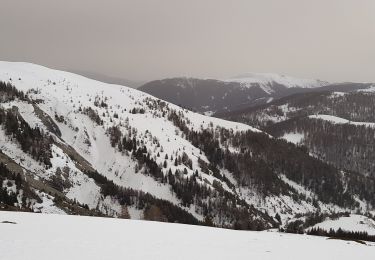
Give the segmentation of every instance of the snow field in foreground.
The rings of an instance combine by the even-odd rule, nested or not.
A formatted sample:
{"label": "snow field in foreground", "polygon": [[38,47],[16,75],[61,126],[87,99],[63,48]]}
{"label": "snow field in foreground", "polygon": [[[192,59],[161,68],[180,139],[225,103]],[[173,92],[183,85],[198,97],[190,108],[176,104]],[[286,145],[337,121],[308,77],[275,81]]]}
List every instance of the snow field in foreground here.
{"label": "snow field in foreground", "polygon": [[[237,231],[195,226],[142,221],[101,218],[13,212],[4,212],[0,211],[0,259],[27,259],[31,260],[36,259],[149,259],[318,259],[374,259],[375,253],[375,243],[365,245],[350,241],[332,240],[320,237],[272,232]],[[18,224],[1,223],[3,221],[12,221]]]}

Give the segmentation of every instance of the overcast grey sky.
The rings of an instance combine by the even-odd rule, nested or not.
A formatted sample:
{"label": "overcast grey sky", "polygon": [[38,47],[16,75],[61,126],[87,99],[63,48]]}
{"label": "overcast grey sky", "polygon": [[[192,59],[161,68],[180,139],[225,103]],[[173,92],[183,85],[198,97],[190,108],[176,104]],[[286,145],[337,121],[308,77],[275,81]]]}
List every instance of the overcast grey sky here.
{"label": "overcast grey sky", "polygon": [[145,80],[182,75],[189,76],[224,78],[247,72],[272,72],[307,78],[317,78],[334,81],[375,81],[375,0],[369,0],[224,0],[118,0],[0,0],[0,60],[27,61],[62,69],[91,71],[136,80]]}

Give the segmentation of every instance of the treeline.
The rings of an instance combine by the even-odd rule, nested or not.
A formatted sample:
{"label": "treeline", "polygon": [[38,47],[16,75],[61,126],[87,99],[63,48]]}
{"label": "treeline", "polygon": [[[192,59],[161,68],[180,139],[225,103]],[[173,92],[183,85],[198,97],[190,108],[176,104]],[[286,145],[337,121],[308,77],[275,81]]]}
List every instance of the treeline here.
{"label": "treeline", "polygon": [[347,231],[343,230],[340,228],[337,230],[331,229],[328,231],[318,227],[314,227],[305,232],[307,233],[305,234],[319,236],[323,236],[340,239],[348,240],[352,240],[354,241],[359,240],[375,242],[375,235],[369,235],[367,232],[363,231]]}

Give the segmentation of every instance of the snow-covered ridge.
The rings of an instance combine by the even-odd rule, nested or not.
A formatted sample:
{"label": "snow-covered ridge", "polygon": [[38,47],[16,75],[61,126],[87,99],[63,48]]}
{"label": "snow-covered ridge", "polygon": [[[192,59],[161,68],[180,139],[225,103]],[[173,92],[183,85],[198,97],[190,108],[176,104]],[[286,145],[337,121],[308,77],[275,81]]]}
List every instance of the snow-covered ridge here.
{"label": "snow-covered ridge", "polygon": [[[100,94],[104,94],[112,98],[108,102],[114,105],[119,105],[125,107],[129,107],[138,101],[146,98],[159,99],[145,93],[125,86],[105,83],[87,78],[73,73],[51,69],[46,67],[30,63],[18,62],[12,62],[0,61],[0,80],[14,84],[20,89],[26,92],[31,89],[39,89],[43,90],[53,88],[53,91],[48,91],[52,96],[62,98],[67,95],[63,92],[68,92],[80,102],[87,102],[88,97],[81,96],[84,94],[91,93]],[[215,125],[227,128],[233,128],[233,130],[245,131],[247,130],[260,131],[245,124],[205,116],[194,112],[187,111],[186,115],[192,122],[196,129],[200,129],[200,124],[206,124],[210,121]],[[181,108],[175,105],[169,103],[169,106],[174,109],[181,110]],[[65,87],[64,89],[61,85]]]}
{"label": "snow-covered ridge", "polygon": [[[67,72],[60,71],[29,63],[9,62],[0,62],[0,81],[9,82],[18,89],[27,93],[32,100],[43,100],[36,105],[51,118],[61,131],[61,143],[73,147],[92,167],[109,180],[122,187],[147,192],[156,197],[170,202],[179,206],[181,202],[168,184],[161,183],[150,176],[142,174],[142,169],[137,168],[137,160],[130,155],[119,151],[116,147],[112,147],[107,129],[116,125],[124,135],[129,133],[139,141],[143,143],[158,165],[164,164],[167,157],[171,159],[181,157],[185,154],[192,160],[192,169],[188,168],[187,176],[193,176],[195,170],[200,170],[199,159],[208,163],[207,157],[201,150],[190,143],[160,109],[148,105],[155,104],[162,101],[144,92],[123,86],[104,83]],[[53,146],[52,169],[48,172],[27,154],[22,152],[16,143],[7,141],[7,137],[1,132],[1,138],[4,142],[1,150],[8,156],[24,167],[30,169],[34,174],[43,178],[50,178],[58,168],[62,169],[66,166],[71,170],[69,176],[72,186],[64,191],[67,198],[75,199],[80,203],[88,205],[90,209],[100,208],[104,213],[113,212],[112,216],[118,214],[121,210],[118,204],[106,198],[101,199],[100,188],[89,178],[83,174],[81,170],[76,168],[65,152]],[[169,109],[182,113],[188,127],[197,131],[219,127],[230,129],[234,131],[261,131],[247,125],[201,115],[181,108],[175,105],[165,102]],[[17,107],[20,114],[31,127],[40,126],[43,130],[47,131],[37,114],[32,105],[24,101],[15,100],[0,104],[4,108]],[[104,122],[100,126],[81,111],[85,108],[93,108]],[[213,186],[214,181],[220,181],[213,176],[199,171],[200,183]],[[183,165],[175,166],[174,161],[168,160],[168,168],[161,167],[166,174],[168,169],[182,171],[187,168]],[[202,220],[202,216],[191,207],[185,209],[198,219]],[[234,192],[223,182],[222,187],[229,192]],[[132,113],[131,109],[142,109],[143,113]],[[95,105],[96,101],[105,103],[105,106]]]}
{"label": "snow-covered ridge", "polygon": [[342,118],[330,115],[326,115],[320,114],[322,115],[310,115],[309,118],[314,119],[319,119],[323,120],[328,121],[335,124],[349,124],[358,126],[375,127],[375,123],[369,122],[355,122]]}
{"label": "snow-covered ridge", "polygon": [[[85,217],[8,212],[0,212],[0,231],[2,235],[0,246],[0,259],[22,260],[71,259],[91,260],[102,259],[252,259],[348,259],[373,259],[374,253],[374,243],[369,242],[365,245],[350,241],[332,240],[321,237],[291,234],[282,234],[274,232],[237,231],[204,227],[152,222]],[[7,221],[16,223],[1,223]]]}
{"label": "snow-covered ridge", "polygon": [[239,82],[244,87],[251,87],[255,85],[255,84],[259,84],[267,93],[272,93],[273,91],[271,84],[276,83],[284,86],[288,88],[315,88],[324,86],[329,84],[328,82],[312,79],[300,79],[278,74],[268,73],[247,73],[228,79],[224,81],[231,82]]}

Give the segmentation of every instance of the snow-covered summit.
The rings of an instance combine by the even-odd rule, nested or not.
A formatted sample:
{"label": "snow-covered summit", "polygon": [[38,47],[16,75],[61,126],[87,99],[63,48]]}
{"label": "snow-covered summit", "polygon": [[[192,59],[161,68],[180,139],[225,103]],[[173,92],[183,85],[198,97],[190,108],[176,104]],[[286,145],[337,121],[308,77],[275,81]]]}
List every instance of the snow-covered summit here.
{"label": "snow-covered summit", "polygon": [[275,91],[271,88],[273,84],[278,84],[286,87],[287,88],[313,88],[322,87],[330,83],[324,81],[312,79],[301,79],[283,75],[272,73],[245,73],[229,79],[226,79],[227,82],[239,82],[244,87],[251,87],[259,84],[267,93],[271,93]]}

